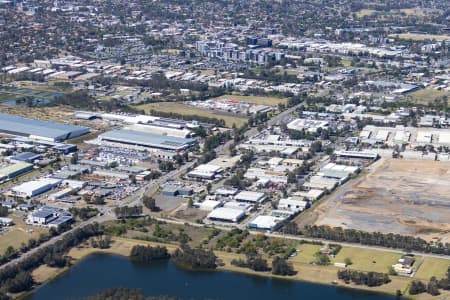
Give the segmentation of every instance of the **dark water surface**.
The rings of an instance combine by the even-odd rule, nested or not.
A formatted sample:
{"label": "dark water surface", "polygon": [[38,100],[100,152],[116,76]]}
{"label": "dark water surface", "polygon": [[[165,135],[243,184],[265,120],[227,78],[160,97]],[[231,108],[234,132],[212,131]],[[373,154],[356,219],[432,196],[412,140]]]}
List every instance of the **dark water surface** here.
{"label": "dark water surface", "polygon": [[113,255],[95,254],[82,261],[61,276],[37,289],[27,300],[51,300],[78,299],[88,296],[105,289],[115,287],[140,288],[148,296],[168,295],[178,297],[182,299],[255,299],[259,300],[274,299],[331,299],[335,300],[348,299],[364,299],[375,300],[394,299],[394,297],[335,287],[295,281],[274,279],[229,272],[198,272],[183,270],[175,267],[171,261],[157,262],[147,265],[133,263],[128,258]]}

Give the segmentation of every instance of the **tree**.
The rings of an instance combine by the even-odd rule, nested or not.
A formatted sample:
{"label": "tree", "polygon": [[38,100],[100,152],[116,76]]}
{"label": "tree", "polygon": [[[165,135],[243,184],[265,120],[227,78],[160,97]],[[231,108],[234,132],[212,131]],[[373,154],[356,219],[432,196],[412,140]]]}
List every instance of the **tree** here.
{"label": "tree", "polygon": [[427,293],[431,295],[436,296],[440,294],[439,289],[439,284],[436,278],[434,276],[430,278],[430,280],[427,285]]}
{"label": "tree", "polygon": [[194,269],[215,269],[217,266],[216,262],[217,258],[213,252],[214,251],[208,251],[201,249],[191,249],[187,244],[183,244],[180,249],[176,249],[172,256],[174,263]]}
{"label": "tree", "polygon": [[191,198],[189,198],[187,204],[188,208],[192,208],[193,206],[193,199]]}
{"label": "tree", "polygon": [[156,246],[156,247],[136,245],[132,248],[130,256],[131,260],[138,262],[144,263],[148,263],[155,260],[168,259],[170,256],[166,247]]}
{"label": "tree", "polygon": [[142,201],[145,207],[146,207],[151,210],[150,211],[154,212],[155,211],[159,211],[159,207],[156,206],[156,202],[154,198],[146,195],[145,194],[142,198]]}
{"label": "tree", "polygon": [[397,273],[394,268],[395,267],[389,266],[388,269],[388,274],[391,275],[397,275]]}
{"label": "tree", "polygon": [[15,278],[9,280],[4,283],[7,291],[11,293],[18,293],[23,291],[27,291],[31,289],[34,283],[34,281],[30,273],[23,271],[19,273],[14,277]]}
{"label": "tree", "polygon": [[71,164],[77,164],[78,162],[78,154],[76,151],[75,154],[74,152],[71,158],[70,161]]}
{"label": "tree", "polygon": [[426,287],[424,283],[420,281],[412,281],[409,289],[409,293],[412,295],[416,295],[422,293],[426,291]]}
{"label": "tree", "polygon": [[272,274],[277,275],[287,276],[291,276],[296,274],[296,272],[293,268],[292,264],[290,264],[284,259],[279,257],[275,257],[272,262]]}
{"label": "tree", "polygon": [[4,217],[8,216],[9,211],[7,207],[0,206],[0,217]]}
{"label": "tree", "polygon": [[353,264],[352,260],[349,258],[345,258],[344,261],[345,265],[348,266]]}

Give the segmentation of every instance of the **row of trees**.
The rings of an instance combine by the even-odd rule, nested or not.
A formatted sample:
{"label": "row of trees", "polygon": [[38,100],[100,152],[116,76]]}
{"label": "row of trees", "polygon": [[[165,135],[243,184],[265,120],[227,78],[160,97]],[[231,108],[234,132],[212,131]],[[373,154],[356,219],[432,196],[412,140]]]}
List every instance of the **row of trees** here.
{"label": "row of trees", "polygon": [[379,286],[389,283],[391,281],[388,275],[383,273],[373,272],[369,272],[367,273],[354,270],[347,269],[345,270],[339,270],[337,274],[339,279],[343,280],[347,283],[353,282],[354,284],[361,285],[366,285],[370,287]]}
{"label": "row of trees", "polygon": [[97,215],[99,212],[97,208],[89,207],[83,207],[79,208],[73,207],[69,209],[69,211],[74,217],[78,217],[80,219],[84,221],[89,219]]}
{"label": "row of trees", "polygon": [[117,299],[122,299],[143,300],[174,300],[177,298],[166,296],[148,297],[144,295],[142,291],[138,289],[120,288],[112,288],[96,293],[95,295],[89,296],[82,300],[94,300]]}
{"label": "row of trees", "polygon": [[426,284],[421,281],[416,280],[412,282],[409,289],[409,294],[414,295],[420,294],[425,292],[431,295],[436,296],[440,294],[440,289],[446,290],[450,290],[450,265],[447,270],[447,274],[446,278],[439,280],[435,277],[434,276],[430,278],[429,282]]}
{"label": "row of trees", "polygon": [[360,243],[366,245],[372,245],[400,249],[404,249],[410,251],[417,251],[426,253],[430,253],[446,255],[450,255],[450,245],[441,243],[428,242],[418,237],[400,235],[391,233],[387,234],[376,232],[368,232],[351,229],[344,229],[340,227],[320,226],[315,225],[311,226],[304,226],[302,233],[309,237],[325,239],[340,242]]}
{"label": "row of trees", "polygon": [[172,260],[173,260],[175,264],[192,269],[214,269],[218,267],[216,262],[217,258],[213,251],[209,251],[201,249],[194,249],[190,248],[187,244],[183,244],[180,249],[176,249],[172,256]]}
{"label": "row of trees", "polygon": [[278,256],[275,257],[272,262],[272,267],[270,268],[266,259],[262,258],[261,255],[254,254],[256,255],[247,255],[245,260],[241,259],[233,259],[231,262],[232,265],[240,267],[252,269],[254,271],[260,272],[264,272],[271,271],[275,275],[288,276],[292,276],[297,273],[294,269],[292,265],[285,259]]}
{"label": "row of trees", "polygon": [[121,207],[116,207],[114,210],[115,213],[118,218],[129,218],[138,217],[142,216],[143,212],[143,210],[142,206],[134,206],[130,207],[128,206],[125,206]]}
{"label": "row of trees", "polygon": [[132,248],[130,256],[131,260],[137,262],[144,263],[148,263],[155,260],[167,259],[171,257],[170,256],[166,247],[156,246],[156,247],[136,245]]}

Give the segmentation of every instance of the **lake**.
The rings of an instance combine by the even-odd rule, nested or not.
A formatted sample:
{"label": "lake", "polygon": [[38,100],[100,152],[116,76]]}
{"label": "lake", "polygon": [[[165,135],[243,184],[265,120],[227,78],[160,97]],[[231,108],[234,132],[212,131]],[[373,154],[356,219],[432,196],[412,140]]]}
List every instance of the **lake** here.
{"label": "lake", "polygon": [[256,299],[260,300],[273,299],[331,299],[335,300],[348,299],[360,299],[377,300],[394,299],[394,297],[361,291],[288,280],[273,279],[264,277],[252,276],[238,273],[217,271],[207,272],[202,272],[189,271],[177,268],[171,261],[162,261],[144,265],[131,262],[128,258],[119,256],[102,254],[96,254],[88,257],[56,279],[38,288],[27,300],[48,300],[79,299],[108,288],[117,287],[138,288],[142,289],[146,296],[154,296],[165,295],[174,296],[184,299]]}

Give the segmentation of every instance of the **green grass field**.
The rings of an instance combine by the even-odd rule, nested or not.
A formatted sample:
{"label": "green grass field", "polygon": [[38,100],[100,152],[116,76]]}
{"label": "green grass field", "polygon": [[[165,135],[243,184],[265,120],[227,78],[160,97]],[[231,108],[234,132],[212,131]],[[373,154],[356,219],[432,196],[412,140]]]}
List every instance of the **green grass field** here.
{"label": "green grass field", "polygon": [[285,104],[288,102],[286,98],[269,97],[265,96],[253,96],[233,95],[224,95],[213,99],[223,99],[236,100],[244,102],[270,106],[276,106],[280,103]]}
{"label": "green grass field", "polygon": [[396,263],[401,256],[401,255],[393,253],[374,250],[365,249],[349,247],[343,247],[339,253],[337,254],[335,258],[331,259],[332,263],[338,262],[339,263],[343,263],[346,258],[350,258],[353,263],[349,268],[358,270],[363,271],[374,271],[378,272],[387,273],[389,267]]}
{"label": "green grass field", "polygon": [[227,127],[231,127],[235,123],[237,127],[241,127],[247,122],[246,118],[242,117],[223,115],[216,113],[213,111],[194,107],[178,102],[159,102],[157,103],[152,103],[135,106],[133,107],[137,109],[143,110],[148,114],[152,110],[169,113],[174,113],[184,115],[194,115],[207,117],[211,118],[222,119],[225,121]]}
{"label": "green grass field", "polygon": [[444,278],[446,275],[447,270],[450,265],[450,260],[434,258],[427,257],[422,264],[416,274],[414,278],[419,279],[426,281],[427,281],[433,276],[434,276],[439,279]]}
{"label": "green grass field", "polygon": [[289,261],[294,262],[292,263],[308,264],[313,261],[314,261],[315,257],[314,254],[320,250],[323,246],[319,245],[305,244],[301,244],[296,247],[299,252],[298,253],[295,257],[289,258]]}

